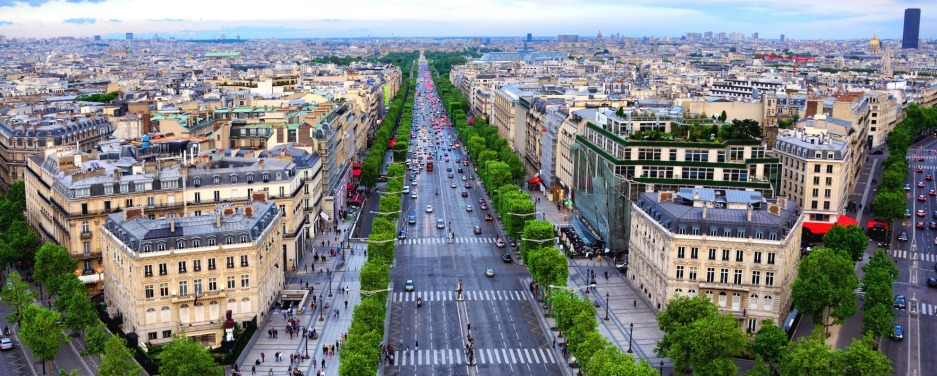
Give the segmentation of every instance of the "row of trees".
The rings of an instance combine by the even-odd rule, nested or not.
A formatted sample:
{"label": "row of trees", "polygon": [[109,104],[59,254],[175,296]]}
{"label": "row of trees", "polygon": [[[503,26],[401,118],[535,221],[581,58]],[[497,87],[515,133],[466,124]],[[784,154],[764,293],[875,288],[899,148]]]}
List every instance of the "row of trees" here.
{"label": "row of trees", "polygon": [[507,233],[519,241],[522,261],[527,265],[532,279],[549,294],[548,298],[552,306],[551,316],[556,320],[558,330],[567,337],[568,350],[578,361],[581,371],[586,375],[656,375],[655,371],[645,359],[637,363],[632,356],[624,353],[599,333],[595,309],[590,302],[571,291],[567,288],[568,272],[567,258],[553,245],[556,234],[554,225],[547,221],[536,219],[536,208],[530,197],[512,182],[524,179],[526,172],[522,163],[503,138],[498,135],[496,128],[477,118],[470,124],[464,112],[469,110],[467,103],[460,92],[438,74],[440,67],[448,72],[451,63],[459,60],[445,54],[437,54],[432,65],[438,70],[432,75],[455,128],[465,144],[465,149],[472,158],[487,192],[492,199],[492,206],[503,221]]}
{"label": "row of trees", "polygon": [[[401,86],[389,106],[389,110],[382,122],[380,127],[375,133],[373,137],[369,155],[362,163],[362,173],[359,181],[364,185],[374,187],[381,172],[384,157],[389,148],[390,139],[394,138],[396,128],[398,124],[412,117],[412,111],[404,111],[404,109],[412,107],[412,103],[408,106],[406,102],[414,85],[411,79],[412,59],[399,60],[403,57],[386,56],[380,60],[400,64],[402,73]],[[406,150],[406,142],[399,146]],[[398,139],[399,142],[407,138]]]}
{"label": "row of trees", "polygon": [[890,156],[883,162],[884,170],[878,186],[878,191],[872,203],[872,210],[875,215],[889,222],[902,218],[908,208],[904,195],[903,185],[907,178],[907,158],[909,149],[916,138],[925,137],[937,129],[937,108],[924,108],[911,103],[905,112],[905,117],[887,136],[886,143]]}
{"label": "row of trees", "polygon": [[738,371],[733,359],[743,355],[755,359],[756,365],[746,374],[756,376],[780,375],[784,376],[805,375],[888,375],[892,371],[890,360],[883,354],[874,349],[874,339],[870,334],[856,340],[844,350],[836,350],[824,343],[825,335],[820,327],[810,336],[801,338],[794,342],[789,341],[786,333],[770,319],[763,320],[760,330],[750,339],[740,328],[737,319],[731,315],[718,313],[718,308],[707,296],[679,296],[670,300],[666,308],[658,316],[658,324],[665,334],[655,350],[659,356],[671,358],[675,363],[675,369],[682,374],[691,371],[695,375],[735,375]]}
{"label": "row of trees", "polygon": [[25,218],[25,185],[23,181],[14,182],[5,195],[0,196],[0,241],[0,268],[4,269],[18,262],[29,264],[33,262],[35,254],[41,243],[40,239],[32,230]]}

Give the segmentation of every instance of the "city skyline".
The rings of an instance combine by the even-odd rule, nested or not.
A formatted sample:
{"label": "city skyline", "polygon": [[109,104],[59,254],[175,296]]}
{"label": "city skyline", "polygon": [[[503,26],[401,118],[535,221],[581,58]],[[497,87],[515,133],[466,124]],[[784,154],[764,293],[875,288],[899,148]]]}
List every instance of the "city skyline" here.
{"label": "city skyline", "polygon": [[778,39],[781,33],[789,39],[864,39],[876,33],[880,39],[902,40],[904,8],[921,8],[921,39],[936,38],[937,13],[926,7],[934,4],[923,0],[836,0],[818,3],[807,0],[792,0],[784,2],[765,2],[754,0],[720,0],[701,2],[682,0],[638,0],[623,4],[607,0],[542,1],[514,0],[503,2],[483,0],[469,4],[465,2],[413,0],[389,3],[371,0],[358,1],[353,9],[343,3],[310,4],[295,0],[280,1],[258,12],[256,3],[207,1],[198,3],[169,0],[155,4],[141,0],[0,0],[0,35],[25,38],[88,37],[99,35],[108,39],[124,39],[125,33],[134,33],[138,39],[148,39],[155,35],[185,39],[213,39],[223,34],[232,39],[239,35],[242,39],[272,38],[508,36],[522,38],[529,32],[538,37],[571,34],[594,36],[599,32],[634,37],[649,35],[679,37],[688,32],[738,32],[749,36],[757,31],[762,39]]}

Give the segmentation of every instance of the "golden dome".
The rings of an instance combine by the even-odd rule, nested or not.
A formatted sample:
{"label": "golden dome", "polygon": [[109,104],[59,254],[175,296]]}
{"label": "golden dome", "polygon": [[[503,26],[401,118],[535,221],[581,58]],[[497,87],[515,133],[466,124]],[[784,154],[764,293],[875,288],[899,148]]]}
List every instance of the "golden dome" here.
{"label": "golden dome", "polygon": [[876,47],[880,46],[880,42],[879,41],[876,34],[873,34],[873,38],[872,39],[869,43],[870,46],[874,46]]}

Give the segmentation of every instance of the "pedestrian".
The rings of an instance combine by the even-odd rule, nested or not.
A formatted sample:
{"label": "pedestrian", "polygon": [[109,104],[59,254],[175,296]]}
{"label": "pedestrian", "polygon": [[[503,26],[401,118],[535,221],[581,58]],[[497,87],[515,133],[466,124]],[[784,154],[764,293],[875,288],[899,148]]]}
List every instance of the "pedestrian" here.
{"label": "pedestrian", "polygon": [[324,357],[321,361],[321,368],[324,369],[325,369],[325,361]]}
{"label": "pedestrian", "polygon": [[278,362],[279,362],[280,358],[280,352],[276,352],[275,355],[275,361]]}
{"label": "pedestrian", "polygon": [[255,365],[260,365],[261,362],[260,359],[256,359],[255,361]]}
{"label": "pedestrian", "polygon": [[262,352],[261,355],[261,362],[265,362],[265,353]]}
{"label": "pedestrian", "polygon": [[251,372],[252,375],[256,375],[256,366],[252,366],[251,370],[252,374]]}
{"label": "pedestrian", "polygon": [[274,375],[273,370],[274,369],[270,368],[269,367],[268,376],[272,376]]}
{"label": "pedestrian", "polygon": [[636,299],[637,298],[633,299],[633,305],[636,309]]}
{"label": "pedestrian", "polygon": [[304,262],[304,273],[308,273],[308,262]]}
{"label": "pedestrian", "polygon": [[344,302],[345,309],[347,309],[348,305],[348,301],[346,299]]}
{"label": "pedestrian", "polygon": [[415,350],[418,351],[419,349],[419,344],[418,339],[415,343]]}

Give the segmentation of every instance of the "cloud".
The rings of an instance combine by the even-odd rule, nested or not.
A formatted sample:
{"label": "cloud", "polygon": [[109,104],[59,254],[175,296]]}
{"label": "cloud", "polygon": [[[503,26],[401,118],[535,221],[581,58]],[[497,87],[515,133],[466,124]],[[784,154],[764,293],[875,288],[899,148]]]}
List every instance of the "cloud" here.
{"label": "cloud", "polygon": [[65,23],[69,23],[78,25],[91,24],[95,24],[97,19],[93,18],[71,18],[69,19],[64,20]]}
{"label": "cloud", "polygon": [[0,20],[0,26],[12,25],[15,23],[8,21]]}
{"label": "cloud", "polygon": [[122,20],[116,19],[111,19],[107,21],[113,23],[118,23],[122,22]]}
{"label": "cloud", "polygon": [[157,22],[182,22],[186,21],[183,19],[179,19],[166,18],[162,19],[149,19],[146,21]]}
{"label": "cloud", "polygon": [[[25,4],[34,7],[38,7],[53,0],[0,0],[0,7],[12,7],[16,6],[20,4]],[[101,3],[108,0],[66,0],[66,2],[71,3]]]}

